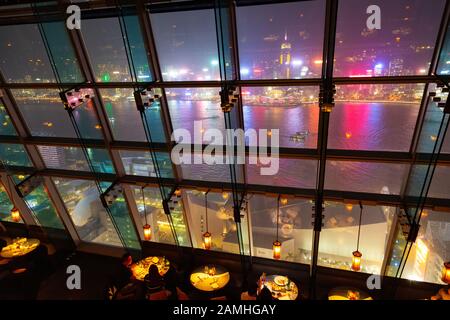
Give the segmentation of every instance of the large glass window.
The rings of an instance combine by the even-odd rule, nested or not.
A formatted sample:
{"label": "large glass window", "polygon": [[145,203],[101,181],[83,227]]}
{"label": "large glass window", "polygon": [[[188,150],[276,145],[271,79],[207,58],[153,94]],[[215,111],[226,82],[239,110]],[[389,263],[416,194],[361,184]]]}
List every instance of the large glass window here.
{"label": "large glass window", "polygon": [[[92,171],[81,148],[75,147],[45,146],[39,145],[38,148],[47,168],[56,169],[80,171]],[[100,173],[114,173],[114,167],[107,151],[103,149],[91,148],[87,148],[87,154],[95,172]]]}
{"label": "large glass window", "polygon": [[377,84],[375,85],[354,85],[338,86],[335,99],[336,104],[331,113],[330,119],[328,141],[328,148],[337,149],[375,150],[392,151],[409,151],[416,123],[422,97],[424,93],[424,84]]}
{"label": "large glass window", "polygon": [[[314,189],[316,185],[317,161],[315,160],[294,159],[286,158],[271,158],[271,162],[270,165],[252,164],[246,164],[247,176],[247,182],[250,184],[273,186],[280,186],[297,188]],[[265,174],[263,170],[271,170],[268,168],[273,168],[273,174]]]}
{"label": "large glass window", "polygon": [[42,29],[47,41],[49,53],[51,56],[54,67],[58,77],[58,82],[69,83],[79,83],[84,82],[84,78],[79,67],[78,62],[67,32],[65,21],[59,21],[55,22],[42,23]]}
{"label": "large glass window", "polygon": [[220,80],[216,33],[215,30],[214,10],[206,10],[186,11],[150,14],[157,49],[163,77],[165,81],[210,80]]}
{"label": "large glass window", "polygon": [[83,19],[81,31],[85,41],[97,82],[128,82],[132,81],[130,70],[131,60],[134,65],[134,70],[136,73],[137,81],[150,81],[151,77],[137,17],[135,16],[126,16],[124,19],[124,26],[123,30],[127,32],[129,44],[131,48],[131,55],[129,63],[124,42],[126,39],[122,34],[119,18],[115,17],[96,19]]}
{"label": "large glass window", "polygon": [[434,283],[443,284],[441,280],[443,266],[449,259],[450,225],[450,212],[435,211],[429,210],[425,210],[422,214],[419,233],[416,241],[412,246],[406,265],[402,274],[402,278],[418,281],[422,281]]}
{"label": "large glass window", "polygon": [[[358,204],[348,204],[332,202],[325,202],[325,210],[324,227],[322,228],[319,245],[319,251],[318,264],[324,266],[346,270],[351,270],[352,252],[357,250],[358,231],[359,225],[360,208]],[[383,261],[395,211],[395,207],[381,206],[373,206],[363,205],[363,212],[361,220],[361,224],[360,239],[358,251],[362,252],[361,267],[361,272],[372,274],[380,274]]]}
{"label": "large glass window", "polygon": [[[281,260],[310,264],[312,243],[312,226],[311,224],[312,202],[308,200],[304,200],[296,198],[286,198],[287,202],[280,203],[280,208],[278,224],[278,239],[281,243]],[[249,196],[249,209],[251,217],[252,251],[252,255],[260,257],[273,259],[272,243],[276,240],[277,226],[277,197],[270,197],[256,194]]]}
{"label": "large glass window", "polygon": [[[244,87],[242,91],[243,102],[244,124],[245,130],[252,129],[267,129],[269,136],[274,128],[279,130],[279,147],[308,148],[317,148],[317,141],[319,110],[317,102],[319,93],[317,87]],[[246,143],[249,143],[247,138]]]}
{"label": "large glass window", "polygon": [[4,77],[7,82],[34,83],[41,83],[56,82],[48,56],[37,25],[35,24],[25,24],[21,25],[0,26],[0,68]]}
{"label": "large glass window", "polygon": [[[188,130],[191,135],[191,143],[194,143],[195,137],[204,137],[205,130],[212,129],[217,129],[224,133],[225,127],[224,116],[220,106],[219,88],[173,88],[165,90],[166,92],[173,129],[183,129]],[[208,143],[206,140],[204,143]]]}
{"label": "large glass window", "polygon": [[443,75],[447,75],[450,74],[450,23],[447,27],[446,36],[443,45],[441,49],[440,55],[437,68],[437,74]]}
{"label": "large glass window", "polygon": [[[362,76],[390,76],[423,75],[428,74],[429,64],[431,60],[445,2],[441,0],[414,0],[380,1],[376,3],[370,0],[344,0],[339,2],[335,54],[334,75],[355,77]],[[371,14],[365,14],[368,7],[376,4],[380,9],[381,24],[379,29],[368,29],[367,22]]]}
{"label": "large glass window", "polygon": [[242,79],[295,79],[320,77],[322,64],[322,49],[324,34],[325,1],[304,1],[293,3],[287,3],[238,7],[237,18],[240,65],[240,74]]}
{"label": "large glass window", "polygon": [[10,117],[2,100],[0,98],[0,135],[15,136],[17,135],[16,131],[13,125]]}
{"label": "large glass window", "polygon": [[[152,177],[156,177],[156,170],[153,162],[152,157],[149,151],[128,151],[122,150],[120,154],[125,171],[127,175],[145,176]],[[172,164],[169,154],[164,152],[156,152],[156,159],[161,177],[168,178],[173,177]]]}
{"label": "large glass window", "polygon": [[100,201],[99,192],[94,182],[86,180],[74,180],[58,178],[54,178],[53,180],[67,209],[79,236],[83,241],[90,242],[100,243],[113,246],[122,246],[116,229],[108,214]]}
{"label": "large glass window", "polygon": [[[229,252],[239,254],[239,247],[237,226],[233,217],[233,202],[231,192],[225,192],[219,193],[210,191],[207,195],[207,207],[205,200],[206,191],[201,191],[191,190],[186,192],[183,198],[186,204],[189,220],[189,224],[194,247],[200,248],[204,248],[203,239],[202,235],[207,231],[212,235],[211,239],[212,241],[211,250]],[[243,241],[243,247],[246,254],[249,254],[249,244],[248,221],[247,212],[241,211],[241,226]]]}
{"label": "large glass window", "polygon": [[[174,237],[167,216],[164,212],[159,188],[155,187],[146,187],[143,191],[140,187],[133,186],[133,193],[139,213],[142,225],[149,224],[152,230],[152,236],[151,241],[162,243],[175,244]],[[180,245],[185,246],[190,246],[190,240],[186,223],[184,218],[183,209],[183,204],[181,198],[171,209],[171,215],[177,238]],[[145,200],[145,204],[144,206],[143,194]]]}
{"label": "large glass window", "polygon": [[17,144],[8,144],[0,143],[0,159],[8,166],[16,166],[31,167],[33,166],[23,145]]}
{"label": "large glass window", "polygon": [[[435,169],[431,183],[428,193],[427,197],[437,198],[450,199],[450,166],[437,165]],[[428,168],[424,165],[423,167],[424,171]],[[418,187],[422,187],[421,185]]]}
{"label": "large glass window", "polygon": [[[0,221],[3,221],[12,222],[11,211],[12,210],[14,206],[10,199],[8,194],[6,191],[5,187],[0,182]],[[19,223],[23,223],[23,221],[21,217],[20,218]]]}
{"label": "large glass window", "polygon": [[[76,133],[70,120],[70,118],[62,103],[57,90],[53,89],[13,89],[12,93],[30,131],[33,136],[76,138]],[[74,117],[84,139],[102,139],[101,126],[98,121],[93,100],[90,100],[74,110]]]}
{"label": "large glass window", "polygon": [[325,189],[333,190],[359,192],[363,192],[379,194],[399,194],[404,181],[406,177],[408,165],[393,163],[378,163],[366,162],[344,161],[336,161],[328,160],[326,168]]}
{"label": "large glass window", "polygon": [[45,227],[59,229],[64,229],[64,226],[51,200],[50,199],[46,189],[43,185],[40,185],[24,198],[24,199],[31,211],[38,225]]}
{"label": "large glass window", "polygon": [[126,141],[146,141],[145,133],[141,118],[136,106],[132,89],[118,88],[113,89],[102,89],[100,90],[104,106],[115,140]]}

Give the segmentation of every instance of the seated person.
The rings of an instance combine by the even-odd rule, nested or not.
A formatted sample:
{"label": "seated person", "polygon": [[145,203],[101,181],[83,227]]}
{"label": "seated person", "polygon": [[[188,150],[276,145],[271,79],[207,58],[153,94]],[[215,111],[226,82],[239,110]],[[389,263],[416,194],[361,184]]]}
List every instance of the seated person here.
{"label": "seated person", "polygon": [[187,294],[182,291],[177,285],[177,276],[175,268],[171,265],[164,277],[165,283],[165,287],[167,291],[169,300],[188,300],[188,298]]}
{"label": "seated person", "polygon": [[146,295],[147,299],[152,300],[156,300],[167,299],[168,295],[165,289],[165,284],[163,278],[159,273],[158,267],[152,263],[149,268],[148,274],[145,276],[144,281],[146,289]]}
{"label": "seated person", "polygon": [[246,292],[242,292],[241,296],[241,300],[256,300],[257,298],[257,283],[252,281],[253,282],[250,282],[248,286],[248,290]]}
{"label": "seated person", "polygon": [[114,283],[119,291],[121,289],[124,287],[134,279],[133,272],[132,274],[131,267],[133,260],[132,262],[132,257],[129,253],[125,253],[121,258],[121,262],[114,274]]}
{"label": "seated person", "polygon": [[257,297],[257,300],[268,301],[274,300],[274,299],[270,290],[265,286],[264,286],[259,293]]}

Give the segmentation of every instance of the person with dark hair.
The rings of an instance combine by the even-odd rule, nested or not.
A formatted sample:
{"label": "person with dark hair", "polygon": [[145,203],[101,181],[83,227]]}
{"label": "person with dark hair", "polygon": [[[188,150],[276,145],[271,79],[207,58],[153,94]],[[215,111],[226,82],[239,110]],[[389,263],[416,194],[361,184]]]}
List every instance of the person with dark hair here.
{"label": "person with dark hair", "polygon": [[253,281],[252,281],[248,283],[248,288],[246,292],[242,292],[241,296],[241,300],[256,300],[257,298],[257,283]]}
{"label": "person with dark hair", "polygon": [[146,295],[147,299],[152,300],[158,300],[167,299],[168,294],[165,290],[165,283],[163,278],[160,274],[158,268],[155,264],[151,264],[149,268],[148,274],[145,276],[144,281],[146,288]]}
{"label": "person with dark hair", "polygon": [[274,299],[270,290],[265,286],[260,290],[259,296],[258,294],[257,299],[257,300],[266,301],[270,301],[274,300]]}
{"label": "person with dark hair", "polygon": [[188,300],[188,296],[176,285],[178,284],[177,277],[176,269],[171,265],[168,270],[164,277],[165,285],[165,287],[168,293],[168,299],[171,300]]}

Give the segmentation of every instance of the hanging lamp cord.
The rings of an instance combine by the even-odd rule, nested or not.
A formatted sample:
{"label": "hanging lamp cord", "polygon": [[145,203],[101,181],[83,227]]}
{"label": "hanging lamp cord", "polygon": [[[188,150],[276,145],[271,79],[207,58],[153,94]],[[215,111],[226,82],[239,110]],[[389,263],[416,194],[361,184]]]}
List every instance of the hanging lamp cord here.
{"label": "hanging lamp cord", "polygon": [[276,241],[278,241],[279,223],[279,213],[280,207],[279,208],[280,201],[280,197],[282,196],[278,195],[277,202],[277,206],[276,223]]}
{"label": "hanging lamp cord", "polygon": [[208,206],[207,197],[210,190],[208,189],[205,194],[205,206],[206,214],[205,212],[206,218],[206,231],[209,232],[208,219]]}
{"label": "hanging lamp cord", "polygon": [[145,197],[144,190],[145,186],[144,185],[141,189],[142,199],[144,207],[144,214],[145,220],[145,224],[147,224],[147,215],[146,208]]}
{"label": "hanging lamp cord", "polygon": [[361,201],[359,202],[360,210],[359,225],[358,230],[357,247],[357,251],[359,251],[359,247],[360,237],[361,224],[363,208]]}

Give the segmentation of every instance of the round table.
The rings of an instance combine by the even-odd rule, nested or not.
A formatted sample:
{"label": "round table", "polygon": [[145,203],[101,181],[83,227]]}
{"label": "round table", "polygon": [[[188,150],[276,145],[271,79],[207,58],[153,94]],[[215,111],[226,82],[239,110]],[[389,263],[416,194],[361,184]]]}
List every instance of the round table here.
{"label": "round table", "polygon": [[17,238],[15,239],[14,239],[12,243],[5,247],[4,247],[0,253],[0,256],[7,259],[19,257],[23,256],[31,252],[37,248],[40,244],[40,241],[37,239]]}
{"label": "round table", "polygon": [[298,288],[296,284],[287,277],[279,275],[267,275],[264,285],[271,291],[273,298],[280,300],[296,300],[298,296]]}
{"label": "round table", "polygon": [[196,269],[193,272],[190,276],[190,281],[193,286],[197,289],[208,292],[216,291],[221,289],[225,287],[228,283],[230,279],[230,275],[228,271],[224,267],[216,265],[206,265],[208,266],[203,266]]}
{"label": "round table", "polygon": [[170,262],[165,257],[157,256],[150,256],[143,259],[132,265],[131,269],[134,276],[137,280],[143,281],[148,272],[150,265],[155,264],[158,268],[159,273],[162,277],[166,274],[170,267]]}
{"label": "round table", "polygon": [[373,300],[367,293],[358,289],[350,287],[338,287],[331,290],[330,291],[328,295],[328,300]]}

